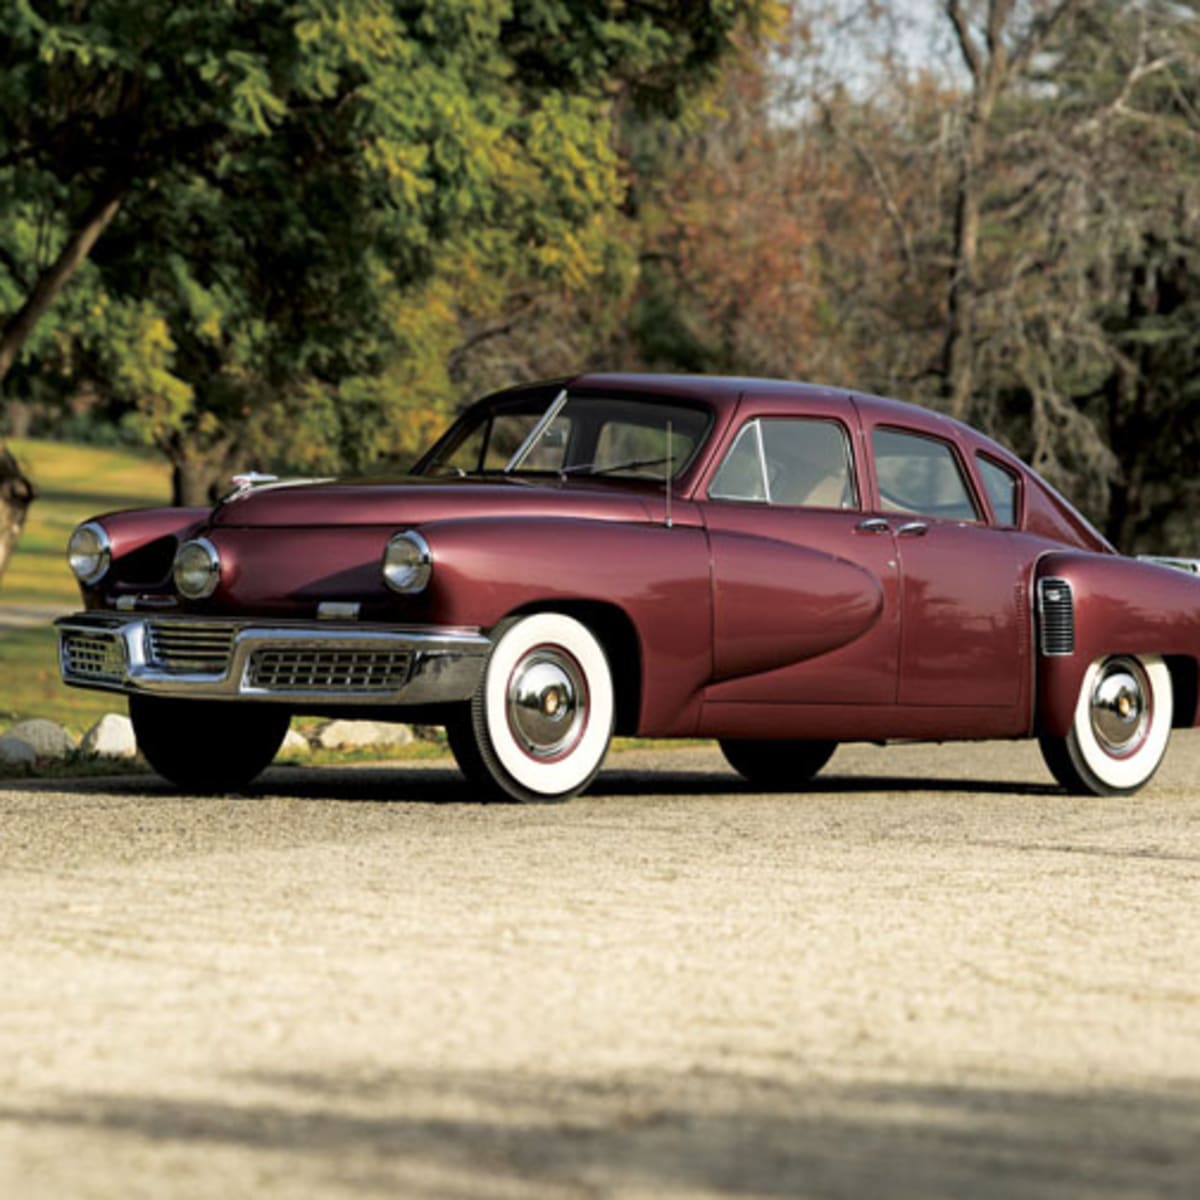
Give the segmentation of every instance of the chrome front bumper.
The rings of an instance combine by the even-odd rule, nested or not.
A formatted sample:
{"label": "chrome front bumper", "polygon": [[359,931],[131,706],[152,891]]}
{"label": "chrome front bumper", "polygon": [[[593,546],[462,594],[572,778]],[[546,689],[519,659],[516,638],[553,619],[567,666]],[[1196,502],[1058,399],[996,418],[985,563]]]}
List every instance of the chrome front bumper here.
{"label": "chrome front bumper", "polygon": [[70,685],[126,693],[136,692],[203,699],[239,699],[297,703],[425,705],[468,700],[476,690],[492,642],[476,628],[355,626],[307,621],[256,622],[247,620],[86,612],[57,620],[61,678]]}

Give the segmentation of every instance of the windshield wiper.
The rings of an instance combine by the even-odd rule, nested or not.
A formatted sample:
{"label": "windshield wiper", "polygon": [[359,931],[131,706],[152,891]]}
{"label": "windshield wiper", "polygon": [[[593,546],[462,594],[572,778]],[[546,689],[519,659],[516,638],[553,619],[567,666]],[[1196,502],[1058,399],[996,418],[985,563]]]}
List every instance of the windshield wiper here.
{"label": "windshield wiper", "polygon": [[507,475],[518,470],[537,442],[567,402],[567,391],[564,387],[558,394],[521,444],[503,468],[503,473]]}
{"label": "windshield wiper", "polygon": [[605,466],[598,466],[588,463],[580,463],[560,469],[558,475],[563,478],[577,474],[593,476],[604,475],[624,471],[667,464],[671,461],[666,455],[661,457],[633,459]]}

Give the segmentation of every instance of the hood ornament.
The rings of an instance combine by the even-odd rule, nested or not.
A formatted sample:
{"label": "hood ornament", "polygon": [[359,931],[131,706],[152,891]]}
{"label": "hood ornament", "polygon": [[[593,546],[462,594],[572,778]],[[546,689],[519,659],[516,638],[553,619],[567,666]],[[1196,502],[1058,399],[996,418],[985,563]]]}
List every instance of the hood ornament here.
{"label": "hood ornament", "polygon": [[234,490],[222,499],[229,500],[234,499],[256,487],[272,483],[278,482],[279,478],[277,475],[252,471],[234,475],[231,480],[234,485]]}

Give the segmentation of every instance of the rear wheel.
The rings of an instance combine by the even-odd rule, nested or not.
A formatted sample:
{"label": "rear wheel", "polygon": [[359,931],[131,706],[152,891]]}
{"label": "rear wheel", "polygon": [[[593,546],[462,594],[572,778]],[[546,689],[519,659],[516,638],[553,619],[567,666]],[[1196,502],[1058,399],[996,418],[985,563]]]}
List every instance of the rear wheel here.
{"label": "rear wheel", "polygon": [[1039,740],[1045,762],[1058,783],[1075,794],[1130,795],[1146,784],[1161,764],[1168,744],[1173,715],[1173,696],[1169,670],[1160,657],[1120,655],[1092,662],[1082,681],[1070,731],[1065,737],[1041,736]]}
{"label": "rear wheel", "polygon": [[456,759],[470,780],[482,771],[492,790],[519,801],[561,801],[584,790],[599,770],[611,742],[615,705],[611,671],[602,645],[584,624],[563,614],[549,612],[530,615],[501,626],[470,710],[474,751],[457,744],[460,734],[448,732]]}
{"label": "rear wheel", "polygon": [[828,763],[838,744],[832,741],[790,740],[722,739],[719,744],[728,763],[750,783],[768,790],[783,791],[799,788],[811,780]]}
{"label": "rear wheel", "polygon": [[129,696],[129,711],[138,746],[153,769],[170,782],[187,791],[214,792],[236,790],[256,778],[274,758],[288,729],[291,713],[277,707],[137,695]]}

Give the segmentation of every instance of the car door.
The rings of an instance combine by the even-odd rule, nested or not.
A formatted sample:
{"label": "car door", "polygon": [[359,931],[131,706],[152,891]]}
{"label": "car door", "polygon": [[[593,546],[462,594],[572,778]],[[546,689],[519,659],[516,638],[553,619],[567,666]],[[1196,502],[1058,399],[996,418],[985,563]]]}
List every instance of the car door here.
{"label": "car door", "polygon": [[[899,563],[901,627],[898,702],[903,706],[956,706],[1017,712],[1022,700],[1022,685],[1030,650],[1030,617],[1021,552],[1006,529],[991,523],[955,440],[923,430],[867,420],[864,433],[871,460],[873,518],[887,526]],[[1002,720],[995,732],[1008,728]]]}
{"label": "car door", "polygon": [[865,526],[863,470],[856,411],[845,397],[808,397],[801,409],[781,412],[779,406],[744,398],[731,436],[701,492],[712,557],[715,681],[705,694],[708,701],[781,705],[891,705],[895,702],[900,646],[899,576],[892,540]]}

